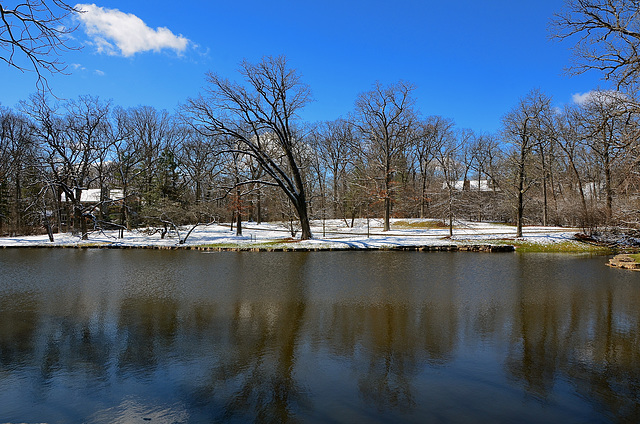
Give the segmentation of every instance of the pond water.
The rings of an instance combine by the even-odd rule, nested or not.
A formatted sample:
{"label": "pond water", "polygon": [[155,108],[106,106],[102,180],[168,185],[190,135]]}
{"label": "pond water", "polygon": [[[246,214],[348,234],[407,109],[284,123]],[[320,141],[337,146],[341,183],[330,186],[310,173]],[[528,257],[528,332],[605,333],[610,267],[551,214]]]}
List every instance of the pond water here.
{"label": "pond water", "polygon": [[341,252],[273,253],[123,250],[10,249],[0,250],[0,422],[175,423],[226,422],[459,422],[528,423],[539,422],[587,423],[640,421],[640,274],[605,267],[606,257],[502,253]]}

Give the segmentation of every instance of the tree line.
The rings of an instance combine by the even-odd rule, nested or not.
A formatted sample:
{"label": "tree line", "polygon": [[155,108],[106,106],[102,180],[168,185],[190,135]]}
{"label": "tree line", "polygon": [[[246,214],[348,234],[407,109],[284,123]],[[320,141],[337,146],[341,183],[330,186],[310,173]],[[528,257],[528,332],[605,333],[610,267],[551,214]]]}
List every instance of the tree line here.
{"label": "tree line", "polygon": [[242,221],[288,221],[293,235],[311,239],[310,219],[340,219],[352,224],[356,218],[379,217],[388,231],[391,217],[437,218],[452,231],[456,219],[485,220],[516,223],[518,236],[526,224],[583,226],[588,232],[603,226],[638,226],[638,104],[635,100],[640,33],[635,32],[636,2],[609,0],[566,0],[564,12],[553,19],[554,36],[563,40],[576,36],[574,73],[596,69],[616,84],[616,90],[594,90],[582,102],[559,109],[552,106],[552,99],[541,90],[532,90],[505,113],[500,130],[490,134],[457,127],[450,118],[422,115],[416,106],[415,87],[405,80],[385,85],[379,82],[357,96],[352,113],[333,121],[316,123],[302,122],[300,112],[311,99],[311,90],[284,57],[266,57],[256,63],[241,62],[239,82],[209,72],[204,93],[188,99],[173,113],[147,106],[123,108],[89,95],[62,101],[41,91],[13,108],[0,108],[0,234],[28,234],[46,230],[52,241],[54,232],[69,231],[83,235],[113,227],[122,230],[143,227],[155,228],[163,234],[182,225],[226,221],[235,222],[237,234],[242,234]]}
{"label": "tree line", "polygon": [[583,102],[555,110],[550,97],[538,90],[531,91],[504,115],[501,130],[491,135],[457,127],[452,120],[439,116],[422,116],[416,106],[413,85],[403,81],[387,85],[379,83],[357,96],[353,113],[333,121],[309,124],[298,119],[298,112],[310,99],[310,91],[283,58],[265,58],[257,64],[243,63],[246,84],[234,83],[211,74],[207,93],[188,100],[175,114],[148,106],[122,108],[88,95],[62,102],[44,94],[33,95],[14,109],[0,108],[0,233],[7,235],[70,231],[86,236],[92,230],[151,227],[166,231],[174,226],[234,220],[241,234],[242,221],[285,221],[304,238],[311,237],[309,219],[341,219],[351,225],[356,218],[379,217],[388,231],[390,217],[436,218],[451,228],[457,219],[516,223],[519,232],[527,224],[580,226],[592,230],[605,225],[637,226],[638,181],[638,112],[633,101],[618,92],[595,91]]}

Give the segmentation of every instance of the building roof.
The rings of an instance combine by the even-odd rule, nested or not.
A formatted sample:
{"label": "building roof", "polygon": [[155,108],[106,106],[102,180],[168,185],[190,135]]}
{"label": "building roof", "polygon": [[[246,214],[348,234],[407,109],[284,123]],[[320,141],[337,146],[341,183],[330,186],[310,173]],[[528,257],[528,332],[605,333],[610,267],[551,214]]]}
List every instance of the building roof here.
{"label": "building roof", "polygon": [[[471,191],[494,191],[494,188],[489,180],[461,180],[453,182],[453,189],[460,191],[466,190]],[[448,187],[446,182],[443,183],[442,189],[447,189]]]}
{"label": "building roof", "polygon": [[[81,196],[80,201],[86,203],[99,203],[101,200],[101,189],[83,189],[81,192]],[[118,200],[123,198],[123,189],[112,189],[108,191],[108,200]],[[62,200],[67,201],[66,193],[63,193]]]}

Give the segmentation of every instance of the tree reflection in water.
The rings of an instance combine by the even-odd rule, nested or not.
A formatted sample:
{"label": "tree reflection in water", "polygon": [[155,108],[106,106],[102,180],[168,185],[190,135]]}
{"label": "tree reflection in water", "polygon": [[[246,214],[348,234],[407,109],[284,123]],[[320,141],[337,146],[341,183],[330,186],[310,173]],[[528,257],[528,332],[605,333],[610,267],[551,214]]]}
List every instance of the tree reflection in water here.
{"label": "tree reflection in water", "polygon": [[580,270],[580,279],[566,279],[567,270],[547,268],[554,263],[548,263],[545,273],[555,277],[545,279],[540,270],[523,279],[514,315],[515,321],[512,347],[506,362],[506,369],[517,381],[521,381],[528,394],[547,402],[554,394],[553,390],[560,378],[567,379],[581,396],[592,400],[592,406],[606,416],[620,422],[638,422],[640,415],[640,315],[637,310],[640,303],[640,291],[635,280],[612,281],[602,276],[606,270]]}
{"label": "tree reflection in water", "polygon": [[263,422],[289,422],[294,420],[295,412],[310,402],[303,384],[295,380],[296,350],[302,336],[307,302],[306,298],[305,267],[308,253],[294,254],[294,260],[283,266],[279,263],[274,263],[272,268],[267,270],[253,269],[253,263],[246,261],[244,255],[236,255],[232,260],[237,261],[234,268],[239,271],[231,275],[228,284],[235,288],[228,343],[222,350],[217,352],[216,364],[211,370],[209,383],[199,390],[200,401],[209,404],[219,393],[224,393],[221,419],[241,418]]}
{"label": "tree reflection in water", "polygon": [[29,356],[33,351],[36,342],[35,338],[37,334],[39,305],[36,296],[32,293],[10,293],[0,297],[0,371],[8,371],[25,366],[28,361]]}
{"label": "tree reflection in water", "polygon": [[[474,417],[496,422],[544,420],[637,422],[640,416],[640,289],[634,276],[602,266],[603,259],[527,255],[322,253],[193,255],[189,251],[158,255],[154,252],[100,252],[95,257],[66,251],[43,256],[31,251],[24,260],[56,261],[72,256],[75,270],[66,270],[61,282],[52,283],[42,270],[32,279],[16,277],[20,256],[0,264],[7,267],[11,280],[0,278],[0,421],[51,421],[122,422],[146,418],[184,422],[220,420],[277,422],[349,420],[428,421]],[[108,272],[92,272],[93,279],[84,278],[88,269],[108,265],[115,260]]]}

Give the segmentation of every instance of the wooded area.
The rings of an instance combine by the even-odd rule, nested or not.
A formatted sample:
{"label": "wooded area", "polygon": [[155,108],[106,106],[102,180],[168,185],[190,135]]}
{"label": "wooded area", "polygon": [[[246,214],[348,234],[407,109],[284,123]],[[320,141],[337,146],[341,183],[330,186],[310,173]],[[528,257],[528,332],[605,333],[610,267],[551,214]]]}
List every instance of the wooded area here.
{"label": "wooded area", "polygon": [[[413,84],[402,81],[386,85],[378,82],[355,98],[353,113],[329,122],[303,122],[298,114],[311,99],[311,90],[284,57],[266,57],[257,63],[242,62],[239,82],[208,73],[204,94],[187,100],[174,114],[148,106],[123,108],[89,95],[64,101],[40,92],[13,109],[0,107],[0,235],[10,235],[70,231],[86,236],[89,231],[154,227],[166,232],[172,226],[213,222],[234,222],[240,235],[243,221],[285,221],[304,239],[312,237],[309,219],[343,219],[347,224],[360,217],[383,217],[386,231],[391,217],[438,218],[452,229],[455,219],[494,221],[516,224],[520,236],[524,224],[579,226],[590,232],[604,226],[639,227],[639,108],[636,99],[637,61],[636,2],[595,1],[567,1],[564,13],[553,18],[554,36],[563,40],[577,36],[574,72],[597,69],[615,83],[616,90],[595,90],[581,102],[554,109],[551,98],[539,90],[532,90],[504,114],[501,130],[491,135],[457,127],[452,120],[439,116],[423,116],[417,108]],[[17,45],[12,46],[7,60],[12,60]]]}
{"label": "wooded area", "polygon": [[[581,226],[589,231],[605,225],[635,227],[638,223],[639,181],[638,174],[638,112],[622,94],[611,92],[594,92],[587,102],[554,111],[549,96],[533,90],[506,114],[500,134],[482,134],[456,127],[452,121],[438,116],[422,117],[413,105],[410,85],[403,82],[386,86],[380,84],[359,96],[353,116],[312,125],[292,119],[296,115],[283,94],[281,107],[267,95],[264,106],[250,93],[244,92],[246,102],[219,109],[204,97],[191,100],[175,115],[146,106],[124,109],[87,95],[64,103],[43,95],[33,96],[16,110],[0,109],[0,231],[3,235],[27,234],[46,230],[86,232],[106,228],[163,227],[219,221],[286,221],[304,229],[303,219],[339,218],[348,222],[359,217],[411,217],[438,218],[449,225],[456,219],[499,221],[504,223]],[[223,85],[229,91],[242,89]],[[289,113],[284,119],[277,112]],[[264,109],[270,105],[278,111]]]}

